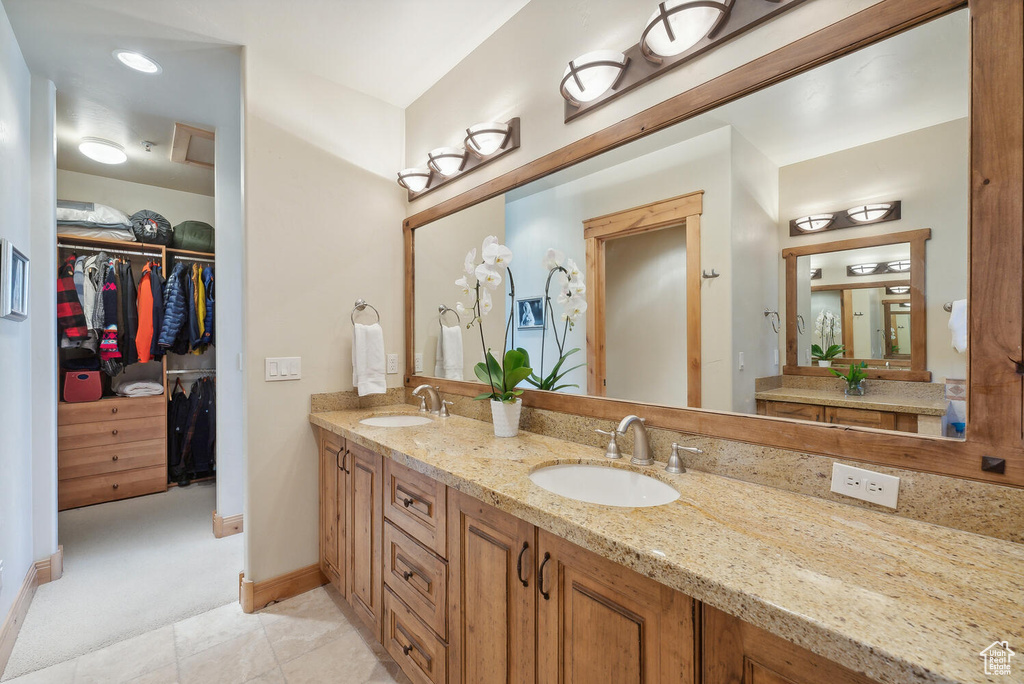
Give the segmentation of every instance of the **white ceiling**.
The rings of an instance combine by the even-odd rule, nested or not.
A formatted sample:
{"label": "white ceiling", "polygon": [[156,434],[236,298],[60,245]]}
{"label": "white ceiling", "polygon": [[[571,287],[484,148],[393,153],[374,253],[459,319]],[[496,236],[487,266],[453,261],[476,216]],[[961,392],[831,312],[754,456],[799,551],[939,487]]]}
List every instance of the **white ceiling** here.
{"label": "white ceiling", "polygon": [[[239,46],[248,46],[266,57],[405,108],[526,4],[527,0],[258,0],[2,0],[32,73],[54,80],[58,90],[58,167],[205,194],[213,194],[213,172],[197,167],[168,162],[173,120],[211,128],[238,117]],[[77,141],[82,136],[106,137],[125,146],[130,162],[108,167],[88,160],[76,152]],[[110,54],[117,48],[135,49],[159,61],[164,73],[152,77],[125,69]],[[149,154],[140,145],[144,139],[158,144]]]}

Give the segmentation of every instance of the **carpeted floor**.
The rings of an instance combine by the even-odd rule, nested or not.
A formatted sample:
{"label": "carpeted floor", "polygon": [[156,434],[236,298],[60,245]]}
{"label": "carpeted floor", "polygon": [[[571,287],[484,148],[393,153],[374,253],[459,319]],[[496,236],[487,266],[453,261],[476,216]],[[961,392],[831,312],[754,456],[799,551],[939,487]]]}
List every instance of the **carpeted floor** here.
{"label": "carpeted floor", "polygon": [[211,516],[215,506],[215,485],[210,482],[143,497],[59,513],[59,539],[64,548],[64,574],[60,580],[39,586],[3,676],[5,680],[61,662],[238,600],[238,574],[242,567],[242,534],[219,539],[213,538]]}

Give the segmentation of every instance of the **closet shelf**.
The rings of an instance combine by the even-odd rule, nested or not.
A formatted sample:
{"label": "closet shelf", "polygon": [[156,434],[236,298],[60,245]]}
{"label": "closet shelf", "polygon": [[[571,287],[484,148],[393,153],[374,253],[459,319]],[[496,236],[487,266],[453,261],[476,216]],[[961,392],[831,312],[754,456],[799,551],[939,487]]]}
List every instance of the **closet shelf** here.
{"label": "closet shelf", "polygon": [[199,258],[208,258],[213,260],[216,255],[212,252],[205,252],[195,251],[166,247],[166,253],[170,256],[187,256]]}

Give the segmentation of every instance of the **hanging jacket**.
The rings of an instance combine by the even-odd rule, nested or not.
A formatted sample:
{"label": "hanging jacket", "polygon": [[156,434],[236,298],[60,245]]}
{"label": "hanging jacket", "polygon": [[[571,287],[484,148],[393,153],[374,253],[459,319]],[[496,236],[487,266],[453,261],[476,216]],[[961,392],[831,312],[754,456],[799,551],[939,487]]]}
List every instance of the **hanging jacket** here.
{"label": "hanging jacket", "polygon": [[152,300],[153,335],[150,350],[151,357],[158,359],[165,355],[165,350],[159,347],[159,338],[161,333],[164,314],[163,295],[165,284],[161,271],[161,265],[157,262],[151,262],[150,267],[151,276],[150,281]]}
{"label": "hanging jacket", "polygon": [[125,260],[121,265],[122,297],[121,295],[124,330],[124,344],[121,348],[125,366],[139,362],[139,357],[135,339],[138,331],[139,319],[137,302],[138,294],[130,261]]}
{"label": "hanging jacket", "polygon": [[202,332],[202,324],[205,306],[205,296],[201,291],[202,285],[199,275],[199,266],[195,263],[190,269],[188,286],[189,298],[189,345],[193,353],[200,353],[198,349]]}
{"label": "hanging jacket", "polygon": [[205,303],[206,309],[204,323],[204,330],[200,341],[204,344],[214,345],[214,322],[215,318],[214,313],[214,276],[213,269],[209,267],[205,267],[202,271],[202,280],[205,292]]}
{"label": "hanging jacket", "polygon": [[189,415],[189,401],[185,394],[181,385],[180,380],[176,380],[169,403],[167,424],[168,430],[167,446],[168,450],[168,482],[187,484],[188,480],[186,476],[187,466],[183,458],[184,437]]}
{"label": "hanging jacket", "polygon": [[138,327],[133,342],[139,363],[149,362],[152,358],[151,348],[154,331],[153,324],[153,294],[150,279],[152,275],[152,263],[148,262],[144,267],[140,278],[136,300],[136,307],[138,318]]}
{"label": "hanging jacket", "polygon": [[188,320],[189,310],[185,280],[181,276],[186,267],[179,261],[168,278],[163,295],[163,315],[158,344],[161,349],[166,350],[173,346],[176,338]]}
{"label": "hanging jacket", "polygon": [[68,256],[61,268],[57,283],[57,316],[58,334],[62,333],[71,340],[80,341],[88,338],[88,330],[82,306],[77,294],[74,281],[74,269],[76,260],[75,256]]}
{"label": "hanging jacket", "polygon": [[102,301],[104,326],[100,346],[101,369],[111,377],[118,375],[123,370],[120,351],[118,347],[118,299],[116,279],[116,269],[113,263],[108,261],[103,264],[103,286],[100,301]]}
{"label": "hanging jacket", "polygon": [[202,378],[193,383],[189,393],[189,408],[182,452],[184,461],[187,465],[189,476],[196,477],[212,474],[215,468],[215,381],[211,378]]}

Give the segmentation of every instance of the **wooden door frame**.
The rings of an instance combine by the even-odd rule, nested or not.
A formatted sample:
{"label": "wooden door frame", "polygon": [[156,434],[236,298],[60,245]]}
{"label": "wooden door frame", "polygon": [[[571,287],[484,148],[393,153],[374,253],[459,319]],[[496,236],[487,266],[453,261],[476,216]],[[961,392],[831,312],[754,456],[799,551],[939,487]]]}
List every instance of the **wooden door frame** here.
{"label": "wooden door frame", "polygon": [[676,226],[686,226],[686,301],[687,407],[698,409],[701,405],[701,292],[700,225],[704,191],[701,190],[585,220],[583,224],[586,249],[587,295],[587,395],[606,397],[606,244],[608,240],[617,239]]}
{"label": "wooden door frame", "polygon": [[[883,0],[732,70],[404,219],[406,280],[406,387],[413,388],[424,379],[412,373],[415,357],[413,297],[415,257],[413,233],[436,220],[693,117],[956,10],[971,9],[970,99],[969,250],[978,260],[969,269],[969,310],[968,411],[970,422],[965,441],[824,424],[809,424],[791,420],[537,391],[523,392],[525,406],[614,421],[634,412],[646,418],[648,425],[711,437],[1007,485],[1024,487],[1024,331],[1024,134],[1024,6],[1002,0]],[[472,397],[480,393],[480,383],[430,378],[443,392]]]}

